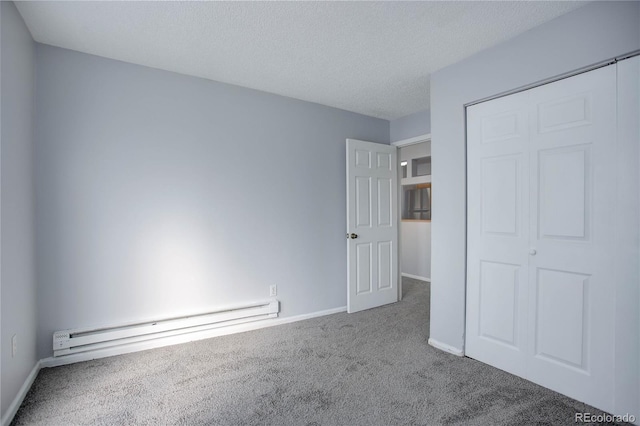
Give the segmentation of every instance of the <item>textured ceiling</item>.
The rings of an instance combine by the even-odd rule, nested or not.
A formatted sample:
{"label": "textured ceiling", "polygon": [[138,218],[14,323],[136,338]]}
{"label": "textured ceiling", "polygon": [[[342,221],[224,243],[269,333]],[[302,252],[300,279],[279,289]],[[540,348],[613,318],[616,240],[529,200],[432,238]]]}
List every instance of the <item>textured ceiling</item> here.
{"label": "textured ceiling", "polygon": [[386,119],[392,119],[429,108],[429,76],[432,72],[525,31],[585,4],[581,2],[453,2],[179,2],[159,1],[137,2],[17,2],[17,6],[35,40],[39,42],[114,59],[252,88]]}

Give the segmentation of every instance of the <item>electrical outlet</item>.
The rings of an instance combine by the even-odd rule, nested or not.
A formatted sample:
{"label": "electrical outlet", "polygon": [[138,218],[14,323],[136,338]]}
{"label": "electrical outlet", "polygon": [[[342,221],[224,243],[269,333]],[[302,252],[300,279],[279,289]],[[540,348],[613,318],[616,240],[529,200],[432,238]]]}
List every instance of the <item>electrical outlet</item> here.
{"label": "electrical outlet", "polygon": [[271,285],[269,291],[270,289],[270,297],[274,297],[277,296],[277,285]]}
{"label": "electrical outlet", "polygon": [[17,352],[17,335],[14,334],[12,337],[11,341],[12,345],[11,348],[12,346],[11,354],[12,352],[12,357],[16,357],[15,356]]}

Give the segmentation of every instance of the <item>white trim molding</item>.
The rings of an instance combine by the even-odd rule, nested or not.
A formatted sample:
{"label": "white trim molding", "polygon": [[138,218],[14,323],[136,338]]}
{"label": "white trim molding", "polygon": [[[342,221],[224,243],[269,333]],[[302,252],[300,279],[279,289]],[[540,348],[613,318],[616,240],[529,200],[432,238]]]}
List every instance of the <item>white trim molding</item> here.
{"label": "white trim molding", "polygon": [[459,349],[449,345],[440,342],[431,338],[428,339],[428,344],[436,348],[460,357],[464,357],[464,353],[462,349]]}
{"label": "white trim molding", "polygon": [[431,279],[429,278],[424,277],[416,275],[405,273],[401,273],[401,276],[418,280],[422,281],[431,282]]}
{"label": "white trim molding", "polygon": [[9,406],[7,410],[1,420],[2,426],[9,426],[13,420],[15,416],[36,378],[40,370],[42,365],[42,361],[37,361],[33,368],[20,389],[18,393],[14,399]]}
{"label": "white trim molding", "polygon": [[392,146],[401,147],[415,144],[423,142],[430,141],[431,139],[431,134],[429,133],[410,138],[394,142],[391,143]]}

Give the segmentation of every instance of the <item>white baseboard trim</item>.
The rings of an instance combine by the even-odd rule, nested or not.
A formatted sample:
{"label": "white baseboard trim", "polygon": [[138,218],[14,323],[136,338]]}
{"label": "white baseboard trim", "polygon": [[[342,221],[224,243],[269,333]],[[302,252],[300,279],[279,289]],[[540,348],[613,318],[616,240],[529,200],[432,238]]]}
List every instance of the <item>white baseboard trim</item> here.
{"label": "white baseboard trim", "polygon": [[405,273],[401,273],[401,276],[419,280],[429,282],[429,283],[431,282],[430,278],[428,278],[416,275]]}
{"label": "white baseboard trim", "polygon": [[428,339],[428,344],[436,348],[460,357],[464,356],[464,352],[460,349],[454,347],[440,342],[431,338]]}
{"label": "white baseboard trim", "polygon": [[291,317],[279,318],[272,321],[276,324],[271,324],[268,326],[274,325],[278,325],[290,323],[304,320],[318,317],[325,316],[338,313],[347,312],[347,306],[341,306],[343,307],[334,308],[326,310],[320,311],[315,312],[307,314],[303,314]]}
{"label": "white baseboard trim", "polygon": [[18,393],[8,408],[1,420],[2,426],[9,426],[16,414],[39,372],[41,368],[41,361],[36,362],[36,363],[23,384]]}
{"label": "white baseboard trim", "polygon": [[102,358],[169,346],[212,338],[220,336],[233,334],[265,328],[290,323],[337,313],[346,312],[346,306],[342,307],[336,308],[305,314],[282,318],[268,319],[197,332],[190,333],[161,338],[93,351],[42,359],[40,362],[41,368],[53,367]]}

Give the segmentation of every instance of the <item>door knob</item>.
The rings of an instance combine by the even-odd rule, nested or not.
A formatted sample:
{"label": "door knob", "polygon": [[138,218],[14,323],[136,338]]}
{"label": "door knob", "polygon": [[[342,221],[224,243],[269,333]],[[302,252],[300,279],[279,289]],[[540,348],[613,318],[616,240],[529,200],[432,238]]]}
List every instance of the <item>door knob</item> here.
{"label": "door knob", "polygon": [[537,252],[536,249],[532,248],[529,249],[529,254],[532,255],[536,255]]}
{"label": "door knob", "polygon": [[358,235],[354,233],[351,233],[350,236],[351,239],[355,239],[358,238]]}

